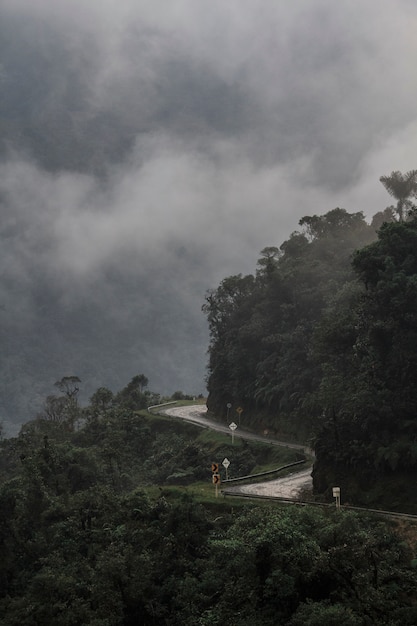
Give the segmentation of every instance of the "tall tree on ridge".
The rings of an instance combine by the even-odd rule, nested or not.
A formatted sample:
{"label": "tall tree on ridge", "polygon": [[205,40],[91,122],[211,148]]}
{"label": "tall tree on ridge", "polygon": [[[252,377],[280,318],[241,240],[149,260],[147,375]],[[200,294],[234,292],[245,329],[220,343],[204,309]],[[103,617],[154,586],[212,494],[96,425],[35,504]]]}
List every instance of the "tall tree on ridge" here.
{"label": "tall tree on ridge", "polygon": [[404,209],[413,208],[413,204],[409,198],[417,196],[417,170],[411,170],[403,174],[399,171],[394,171],[388,176],[381,176],[379,180],[384,186],[390,195],[394,197],[397,201],[396,211],[401,223],[404,219]]}

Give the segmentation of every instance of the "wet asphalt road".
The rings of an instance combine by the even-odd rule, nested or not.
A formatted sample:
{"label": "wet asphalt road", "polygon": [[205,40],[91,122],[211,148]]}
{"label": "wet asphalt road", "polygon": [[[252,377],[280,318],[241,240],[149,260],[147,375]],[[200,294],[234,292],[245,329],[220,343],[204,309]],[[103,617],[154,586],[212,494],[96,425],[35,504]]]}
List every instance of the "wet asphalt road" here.
{"label": "wet asphalt road", "polygon": [[[240,493],[289,498],[297,498],[301,491],[312,491],[311,467],[298,472],[295,472],[283,478],[239,486],[228,486],[228,490],[232,490]],[[211,420],[207,417],[207,409],[202,405],[192,405],[194,406],[171,407],[162,410],[166,414],[192,422],[201,426],[225,433],[232,437],[232,432],[228,425],[223,425],[218,422]],[[268,442],[272,445],[278,445],[306,452],[307,454],[311,454],[311,450],[306,447],[299,444],[295,444],[276,440],[266,436],[256,435],[238,427],[234,432],[234,437],[239,437],[243,439],[261,441],[265,443]]]}

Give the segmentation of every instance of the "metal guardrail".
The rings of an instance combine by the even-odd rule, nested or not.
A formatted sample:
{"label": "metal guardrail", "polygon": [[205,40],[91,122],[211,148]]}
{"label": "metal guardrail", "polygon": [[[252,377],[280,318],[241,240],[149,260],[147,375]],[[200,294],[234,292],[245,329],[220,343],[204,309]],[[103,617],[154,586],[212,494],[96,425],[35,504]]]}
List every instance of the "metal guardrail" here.
{"label": "metal guardrail", "polygon": [[244,480],[267,476],[277,473],[286,469],[306,463],[306,459],[295,462],[293,462],[284,466],[271,470],[254,474],[223,480],[223,484],[228,483],[228,484],[242,481]]}
{"label": "metal guardrail", "polygon": [[153,409],[170,405],[175,404],[177,404],[178,401],[170,401],[160,404],[152,405],[148,407],[147,406],[147,411],[150,412],[152,408]]}
{"label": "metal guardrail", "polygon": [[[334,504],[312,501],[301,500],[284,497],[242,493],[230,490],[221,490],[221,494],[224,496],[231,496],[235,497],[256,499],[274,501],[284,504],[291,504],[303,506],[309,506],[322,507],[337,510]],[[364,508],[347,505],[341,505],[339,510],[348,510],[356,512],[365,513],[387,517],[394,519],[403,519],[417,523],[417,515],[398,512]]]}

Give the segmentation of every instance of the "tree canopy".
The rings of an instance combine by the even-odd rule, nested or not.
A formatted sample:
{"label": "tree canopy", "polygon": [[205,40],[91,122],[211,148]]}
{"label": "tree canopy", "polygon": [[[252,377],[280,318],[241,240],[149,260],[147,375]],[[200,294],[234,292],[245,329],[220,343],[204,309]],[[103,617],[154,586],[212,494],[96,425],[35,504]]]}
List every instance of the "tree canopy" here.
{"label": "tree canopy", "polygon": [[373,240],[376,234],[366,222],[362,213],[349,214],[343,209],[337,208],[322,216],[303,217],[300,221],[301,231],[296,231],[278,248],[273,246],[265,248],[259,261],[256,276],[235,276],[224,279],[218,289],[209,292],[203,309],[207,315],[211,336],[209,352],[208,405],[213,412],[224,415],[228,403],[245,406],[247,413],[260,415],[267,412],[271,415],[294,416],[301,411],[307,397],[312,393],[320,378],[320,368],[313,358],[311,349],[314,330],[335,291],[347,281],[353,281],[353,271],[350,264],[352,254],[357,247]]}
{"label": "tree canopy", "polygon": [[[365,221],[362,213],[350,213],[338,208],[323,215],[304,216],[300,221],[301,230],[295,232],[279,247],[264,248],[255,276],[236,276],[225,279],[218,289],[209,293],[204,308],[209,320],[211,339],[209,353],[208,408],[215,413],[224,416],[228,405],[244,408],[243,418],[249,426],[279,433],[306,441],[312,438],[316,451],[314,480],[316,491],[330,495],[333,482],[343,483],[346,497],[355,502],[388,502],[396,490],[395,506],[416,507],[408,496],[410,481],[403,482],[401,472],[417,472],[417,421],[415,413],[417,381],[417,218],[411,213],[405,221],[392,219],[392,213],[385,212],[386,219],[377,231]],[[393,478],[392,489],[371,494],[368,486],[376,486],[389,477]]]}
{"label": "tree canopy", "polygon": [[403,174],[399,171],[394,171],[388,176],[381,176],[380,181],[384,186],[390,195],[394,197],[397,201],[396,211],[399,221],[403,221],[406,216],[404,215],[405,211],[412,209],[414,206],[411,199],[416,197],[417,191],[417,170],[411,170]]}

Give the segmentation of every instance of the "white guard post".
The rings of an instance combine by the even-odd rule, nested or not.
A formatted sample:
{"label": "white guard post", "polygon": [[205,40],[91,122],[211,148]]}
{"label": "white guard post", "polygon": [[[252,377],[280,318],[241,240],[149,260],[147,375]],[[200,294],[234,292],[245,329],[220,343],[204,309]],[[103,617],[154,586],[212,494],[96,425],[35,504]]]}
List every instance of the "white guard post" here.
{"label": "white guard post", "polygon": [[340,487],[333,487],[333,497],[335,498],[336,502],[336,509],[340,509]]}

